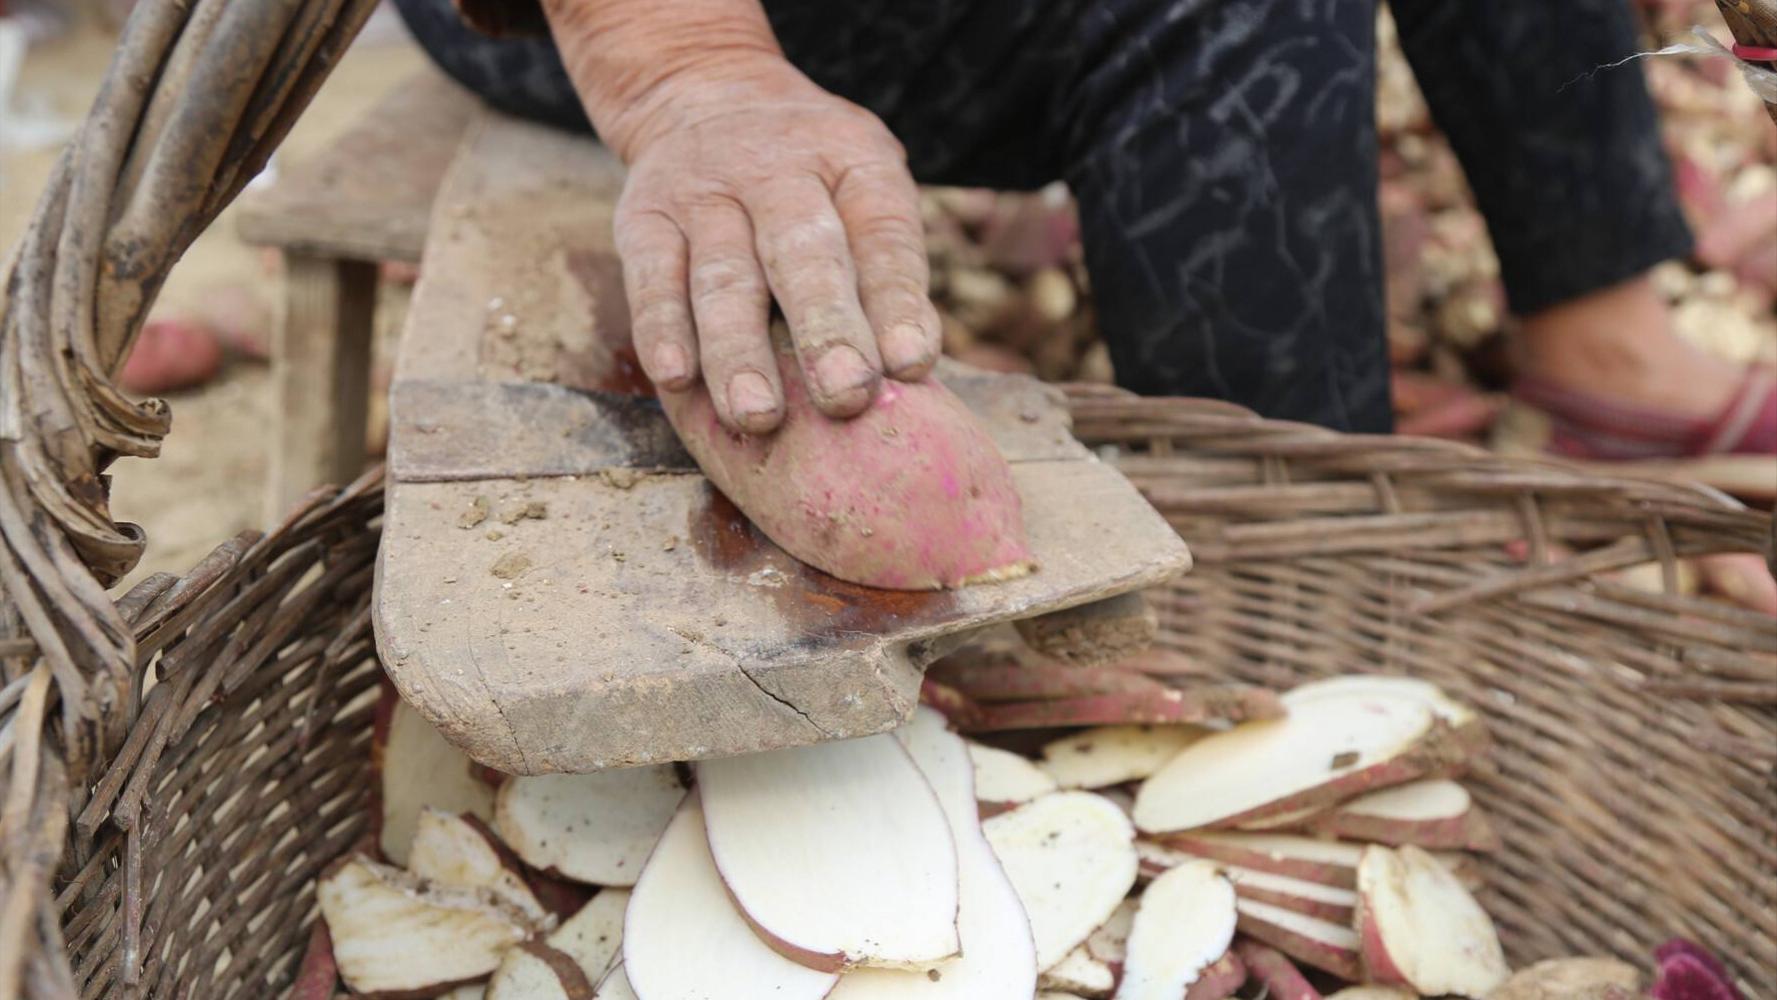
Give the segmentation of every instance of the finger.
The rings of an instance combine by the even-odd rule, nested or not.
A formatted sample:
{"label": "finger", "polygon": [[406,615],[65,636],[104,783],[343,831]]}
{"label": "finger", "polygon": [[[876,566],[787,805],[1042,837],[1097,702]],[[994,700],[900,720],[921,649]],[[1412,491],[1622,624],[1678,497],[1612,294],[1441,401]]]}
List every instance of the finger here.
{"label": "finger", "polygon": [[744,210],[738,204],[723,201],[697,207],[688,219],[690,246],[690,293],[704,375],[719,418],[730,428],[751,433],[762,433],[777,427],[783,416],[783,399],[778,370],[767,333],[769,291],[757,258],[752,227]]}
{"label": "finger", "polygon": [[887,160],[879,167],[854,169],[846,173],[834,192],[834,203],[844,223],[858,273],[858,287],[861,304],[875,334],[885,369],[896,378],[919,379],[930,371],[940,352],[940,324],[929,296],[929,267],[916,187],[908,171],[899,163]]}
{"label": "finger", "polygon": [[757,230],[757,243],[770,289],[782,309],[815,406],[835,418],[855,415],[869,405],[880,379],[881,363],[874,337],[859,301],[856,274],[843,225],[825,183],[810,176],[778,182],[756,193],[747,206]]}
{"label": "finger", "polygon": [[614,239],[622,264],[626,297],[630,306],[632,339],[637,357],[649,379],[664,390],[681,391],[694,384],[697,375],[696,344],[688,298],[686,241],[677,225],[664,215],[650,211],[618,215],[614,225]]}

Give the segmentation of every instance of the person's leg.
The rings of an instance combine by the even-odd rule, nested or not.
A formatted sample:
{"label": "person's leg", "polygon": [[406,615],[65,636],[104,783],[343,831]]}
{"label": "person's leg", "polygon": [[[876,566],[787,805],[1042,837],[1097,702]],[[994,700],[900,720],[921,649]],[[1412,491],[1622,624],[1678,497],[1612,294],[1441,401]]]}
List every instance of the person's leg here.
{"label": "person's leg", "polygon": [[1505,0],[1489,3],[1436,0],[1390,0],[1402,44],[1438,125],[1451,141],[1490,228],[1511,307],[1521,317],[1513,345],[1519,372],[1539,402],[1558,404],[1569,392],[1669,415],[1675,429],[1717,416],[1743,382],[1740,370],[1693,347],[1674,332],[1668,310],[1645,276],[1655,264],[1689,254],[1692,242],[1677,200],[1654,109],[1637,64],[1615,64],[1640,49],[1631,5],[1621,0]]}
{"label": "person's leg", "polygon": [[1080,71],[1064,106],[1068,180],[1079,200],[1094,301],[1120,383],[1142,393],[1208,396],[1240,402],[1267,416],[1297,419],[1349,431],[1387,431],[1391,424],[1376,186],[1374,9],[1342,0],[1302,3],[1103,1],[1089,5],[1080,25]]}

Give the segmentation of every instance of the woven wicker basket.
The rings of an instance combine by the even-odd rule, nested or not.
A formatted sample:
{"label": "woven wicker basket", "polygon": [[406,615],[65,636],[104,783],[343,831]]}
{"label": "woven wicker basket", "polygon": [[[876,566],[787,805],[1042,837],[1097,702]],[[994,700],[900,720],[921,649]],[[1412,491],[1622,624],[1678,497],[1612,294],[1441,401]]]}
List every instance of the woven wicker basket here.
{"label": "woven wicker basket", "polygon": [[[0,999],[121,996],[261,999],[288,985],[313,916],[313,877],[368,831],[371,708],[378,677],[367,612],[383,491],[374,473],[342,491],[319,491],[271,532],[232,538],[186,576],[154,575],[118,599],[104,589],[136,562],[141,533],[110,520],[103,470],[117,454],[153,455],[168,423],[164,406],[130,404],[109,383],[161,279],[187,243],[256,171],[373,5],[372,0],[140,3],[93,114],[57,173],[10,271],[0,312],[0,898]],[[1477,787],[1506,836],[1485,896],[1514,959],[1606,951],[1640,959],[1655,942],[1682,933],[1719,950],[1745,983],[1767,988],[1777,936],[1771,874],[1777,855],[1777,633],[1770,621],[1717,604],[1624,588],[1601,574],[1653,559],[1674,579],[1676,558],[1709,552],[1770,550],[1771,521],[1708,491],[1595,478],[1432,441],[1348,436],[1260,419],[1231,406],[1079,388],[1071,392],[1078,434],[1119,463],[1195,548],[1198,569],[1159,595],[1165,643],[1190,655],[1203,676],[1279,685],[1352,670],[1402,672],[1438,681],[1486,711],[1497,748]]]}

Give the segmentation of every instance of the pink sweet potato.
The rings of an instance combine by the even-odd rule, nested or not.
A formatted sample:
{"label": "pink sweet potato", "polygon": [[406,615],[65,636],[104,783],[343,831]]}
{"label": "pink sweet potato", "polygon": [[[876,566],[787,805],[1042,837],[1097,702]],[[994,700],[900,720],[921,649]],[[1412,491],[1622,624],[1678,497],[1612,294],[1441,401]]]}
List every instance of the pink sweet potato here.
{"label": "pink sweet potato", "polygon": [[1203,969],[1196,980],[1187,989],[1183,1000],[1223,1000],[1234,995],[1247,978],[1248,970],[1234,951],[1230,950],[1219,959]]}
{"label": "pink sweet potato", "polygon": [[330,1000],[338,990],[339,982],[338,969],[328,928],[324,921],[316,920],[289,996],[287,1000]]}
{"label": "pink sweet potato", "polygon": [[706,389],[662,394],[662,405],[679,436],[710,480],[768,537],[793,556],[842,580],[887,589],[930,590],[1019,577],[1034,569],[1010,467],[982,426],[954,394],[933,379],[911,384],[885,379],[868,410],[849,420],[832,420],[814,409],[795,358],[781,349],[778,356],[787,405],[782,426],[770,435],[753,436],[732,432],[720,424]]}
{"label": "pink sweet potato", "polygon": [[1234,950],[1246,967],[1251,978],[1265,988],[1265,996],[1279,1000],[1322,1000],[1322,996],[1287,957],[1276,949],[1257,941],[1242,938],[1236,941]]}

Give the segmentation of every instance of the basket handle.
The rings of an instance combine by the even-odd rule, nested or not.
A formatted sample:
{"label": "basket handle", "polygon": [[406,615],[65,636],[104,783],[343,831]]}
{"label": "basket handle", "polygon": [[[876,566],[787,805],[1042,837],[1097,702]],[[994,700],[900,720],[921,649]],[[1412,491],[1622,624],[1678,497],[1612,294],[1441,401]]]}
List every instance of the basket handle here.
{"label": "basket handle", "polygon": [[190,243],[260,170],[377,4],[374,0],[142,0],[129,17],[95,102],[54,170],[0,285],[0,720],[11,739],[0,741],[0,898],[0,1000],[74,997],[66,958],[52,939],[60,918],[48,884],[64,847],[62,833],[97,768],[115,753],[135,714],[135,640],[105,588],[136,565],[146,541],[138,528],[111,519],[106,468],[119,455],[154,457],[171,419],[164,401],[132,402],[113,383],[167,274]]}

